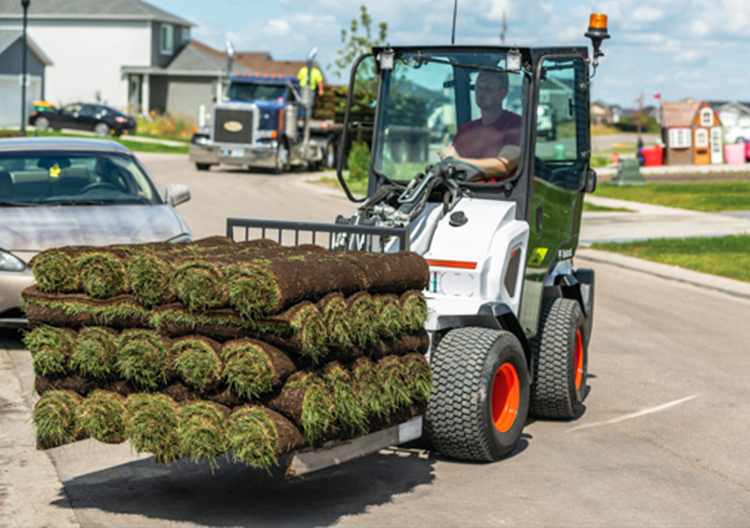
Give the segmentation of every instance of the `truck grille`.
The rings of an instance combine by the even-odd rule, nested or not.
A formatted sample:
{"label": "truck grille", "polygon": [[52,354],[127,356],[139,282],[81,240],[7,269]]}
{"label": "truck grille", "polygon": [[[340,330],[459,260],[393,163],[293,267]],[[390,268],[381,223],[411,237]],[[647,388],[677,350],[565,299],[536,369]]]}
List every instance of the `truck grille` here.
{"label": "truck grille", "polygon": [[[239,110],[217,109],[215,113],[214,138],[214,142],[245,144],[251,144],[253,141],[253,112],[246,110]],[[241,124],[241,129],[236,130],[236,125],[227,127],[226,124],[235,122]]]}

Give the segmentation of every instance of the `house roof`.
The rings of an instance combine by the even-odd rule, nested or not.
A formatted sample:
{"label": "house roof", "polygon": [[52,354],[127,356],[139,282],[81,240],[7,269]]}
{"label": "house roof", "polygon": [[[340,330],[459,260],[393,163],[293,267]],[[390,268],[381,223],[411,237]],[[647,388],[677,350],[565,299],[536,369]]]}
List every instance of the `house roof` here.
{"label": "house roof", "polygon": [[[22,30],[0,30],[0,56],[17,41],[22,39]],[[53,63],[32,39],[27,33],[27,46],[38,58],[45,66],[51,66]]]}
{"label": "house roof", "polygon": [[702,101],[691,101],[669,102],[662,102],[663,127],[667,128],[676,127],[691,127],[698,111],[705,103]]}
{"label": "house roof", "polygon": [[[195,24],[151,5],[141,0],[33,0],[28,9],[28,19],[61,20],[140,20],[153,21],[188,26],[194,26]],[[19,1],[6,0],[0,3],[0,19],[22,19],[23,10]]]}
{"label": "house roof", "polygon": [[[196,46],[194,40],[183,47],[170,63],[165,67],[152,66],[148,67],[134,66],[122,66],[121,72],[126,73],[139,74],[197,76],[226,77],[226,60],[206,51],[202,46]],[[235,63],[233,70],[235,73],[240,72],[255,73]]]}
{"label": "house roof", "polygon": [[735,108],[741,112],[750,115],[750,103],[746,102],[732,101],[720,105],[718,109],[721,111],[725,111],[731,108]]}
{"label": "house roof", "polygon": [[[255,52],[237,51],[234,55],[234,65],[255,73],[261,73],[278,74],[292,76],[296,76],[299,70],[306,65],[306,61],[282,61],[274,60],[268,51]],[[192,40],[190,44],[194,44],[197,48],[226,62],[227,57],[226,52],[220,51],[210,47],[202,43]]]}

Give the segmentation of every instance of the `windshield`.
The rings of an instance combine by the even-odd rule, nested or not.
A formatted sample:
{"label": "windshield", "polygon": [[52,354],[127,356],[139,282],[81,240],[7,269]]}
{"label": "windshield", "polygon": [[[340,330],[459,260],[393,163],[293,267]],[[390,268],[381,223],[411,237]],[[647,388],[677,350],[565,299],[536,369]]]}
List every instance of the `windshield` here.
{"label": "windshield", "polygon": [[232,83],[230,87],[230,99],[244,101],[256,101],[283,102],[286,88],[286,85],[255,84],[237,83]]}
{"label": "windshield", "polygon": [[513,177],[517,171],[521,146],[521,127],[524,104],[524,75],[500,72],[505,66],[505,52],[489,53],[425,53],[403,52],[396,55],[395,68],[383,75],[383,94],[385,103],[379,110],[378,143],[375,147],[374,169],[394,180],[408,181],[430,165],[449,158],[460,160],[464,167],[478,167],[464,177],[470,180],[494,182]]}
{"label": "windshield", "polygon": [[160,199],[150,180],[131,157],[108,153],[76,153],[46,151],[42,152],[0,153],[0,201],[1,205],[26,204],[50,205],[57,204],[81,205],[96,204],[160,204]]}

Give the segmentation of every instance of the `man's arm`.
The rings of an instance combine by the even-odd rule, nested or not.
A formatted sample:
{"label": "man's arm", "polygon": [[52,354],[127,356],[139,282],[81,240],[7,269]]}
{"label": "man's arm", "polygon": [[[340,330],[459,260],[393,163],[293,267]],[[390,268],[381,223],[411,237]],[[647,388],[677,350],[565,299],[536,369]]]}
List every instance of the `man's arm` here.
{"label": "man's arm", "polygon": [[469,163],[482,170],[486,179],[504,179],[514,171],[518,166],[520,154],[520,148],[515,145],[507,145],[502,149],[497,158],[487,158],[477,159],[460,157],[453,144],[445,147],[437,152],[441,159],[446,159],[450,158]]}

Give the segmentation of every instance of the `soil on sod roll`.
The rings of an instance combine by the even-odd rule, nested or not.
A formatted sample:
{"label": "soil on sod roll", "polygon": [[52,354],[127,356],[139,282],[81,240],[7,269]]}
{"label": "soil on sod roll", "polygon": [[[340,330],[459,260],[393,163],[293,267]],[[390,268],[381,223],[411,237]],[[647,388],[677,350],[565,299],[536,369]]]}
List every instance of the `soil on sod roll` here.
{"label": "soil on sod roll", "polygon": [[357,391],[350,372],[337,362],[332,362],[326,365],[323,374],[323,379],[332,397],[337,428],[345,436],[353,436],[366,434],[368,430],[368,405],[362,401],[360,395]]}
{"label": "soil on sod roll", "polygon": [[74,343],[70,356],[70,365],[73,370],[86,377],[98,380],[105,380],[114,377],[116,373],[116,354],[118,334],[114,329],[106,327],[85,327],[80,330]]}
{"label": "soil on sod roll", "polygon": [[371,358],[377,360],[392,355],[402,356],[411,353],[426,354],[429,349],[429,336],[423,328],[415,332],[403,333],[391,339],[381,339],[369,346],[365,352]]}
{"label": "soil on sod roll", "polygon": [[78,433],[105,443],[116,444],[124,442],[127,438],[126,427],[126,398],[114,392],[99,390],[94,390],[81,404],[78,410],[76,426]]}
{"label": "soil on sod roll", "polygon": [[276,463],[279,456],[304,446],[304,439],[298,428],[286,418],[268,408],[257,405],[247,405],[235,409],[231,415],[227,434],[229,446],[233,453],[234,459],[256,467],[267,468]]}
{"label": "soil on sod roll", "polygon": [[79,375],[56,377],[45,377],[37,374],[35,378],[35,390],[39,395],[43,395],[51,391],[69,391],[74,392],[82,396],[86,396],[92,389],[92,384],[86,379]]}
{"label": "soil on sod roll", "polygon": [[220,355],[221,349],[221,344],[214,340],[204,336],[194,335],[183,337],[174,341],[171,348],[172,368],[175,375],[185,384],[195,390],[202,392],[209,391],[221,385],[224,365]]}
{"label": "soil on sod roll", "polygon": [[244,337],[257,326],[254,322],[243,319],[232,308],[224,308],[211,310],[203,314],[192,313],[179,303],[175,303],[158,307],[151,312],[150,325],[164,334],[174,337],[178,337],[195,334],[203,335],[218,341],[224,341]]}
{"label": "soil on sod roll", "polygon": [[82,398],[77,393],[70,391],[49,391],[43,395],[37,403],[32,414],[36,429],[38,449],[48,449],[71,443],[86,437],[80,435],[77,426],[77,411],[82,402]]}
{"label": "soil on sod roll", "polygon": [[66,294],[50,294],[42,292],[37,286],[32,285],[22,292],[25,313],[30,326],[35,326],[41,324],[49,324],[74,328],[80,328],[86,326],[110,326],[119,330],[127,328],[150,328],[150,312],[136,302],[132,295],[120,295],[106,299],[96,299],[87,295],[78,293]]}
{"label": "soil on sod roll", "polygon": [[130,443],[137,452],[144,452],[153,454],[156,458],[157,462],[166,463],[182,458],[185,454],[181,451],[178,433],[179,421],[179,407],[177,403],[166,395],[158,394],[139,393],[131,395],[127,398],[126,404],[127,412],[127,433]]}
{"label": "soil on sod roll", "polygon": [[334,406],[331,395],[324,383],[317,375],[307,372],[298,372],[289,378],[280,393],[268,398],[266,402],[267,406],[292,420],[301,430],[306,441],[311,444],[327,439],[331,432],[335,423]]}
{"label": "soil on sod roll", "polygon": [[211,460],[226,453],[228,449],[227,427],[230,410],[226,407],[212,402],[199,401],[183,405],[178,412],[179,419],[178,434],[180,453],[194,461],[205,460]]}
{"label": "soil on sod roll", "polygon": [[399,293],[409,290],[423,290],[427,286],[429,278],[429,267],[423,257],[415,253],[407,251],[381,254],[358,251],[352,251],[344,254],[344,258],[348,259],[362,269],[366,277],[366,290],[371,293],[385,294],[390,293]]}
{"label": "soil on sod roll", "polygon": [[229,391],[241,398],[253,399],[270,392],[282,386],[288,377],[296,371],[294,363],[280,350],[273,346],[263,342],[251,339],[243,338],[225,343],[221,349],[221,357],[225,365],[222,376],[226,381]]}
{"label": "soil on sod roll", "polygon": [[43,376],[57,376],[66,375],[69,371],[69,359],[77,334],[74,330],[65,328],[58,328],[46,325],[35,327],[25,335],[23,339],[25,345],[31,354],[33,359],[34,371]]}
{"label": "soil on sod roll", "polygon": [[148,330],[133,329],[124,331],[119,337],[117,349],[117,369],[123,378],[146,390],[154,390],[167,384],[172,374],[170,353],[171,349],[171,341],[156,332]]}

